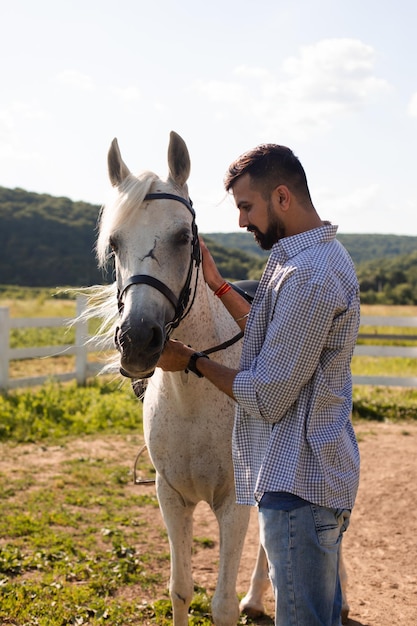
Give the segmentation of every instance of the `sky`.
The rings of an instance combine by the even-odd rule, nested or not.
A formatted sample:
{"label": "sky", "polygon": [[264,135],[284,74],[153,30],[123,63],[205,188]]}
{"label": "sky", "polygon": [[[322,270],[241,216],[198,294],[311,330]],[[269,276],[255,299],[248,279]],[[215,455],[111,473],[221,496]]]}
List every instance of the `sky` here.
{"label": "sky", "polygon": [[321,218],[339,225],[339,233],[372,233],[417,236],[417,36],[417,2],[413,0],[173,0],[0,0],[0,186],[50,194],[101,205],[109,198],[110,184],[107,173],[107,154],[112,138],[117,137],[124,161],[133,173],[150,169],[165,179],[168,171],[167,154],[170,130],[174,130],[184,138],[191,156],[189,189],[197,214],[197,223],[201,233],[238,231],[238,213],[231,197],[224,193],[223,178],[230,163],[245,151],[265,142],[288,145],[299,158],[306,171],[313,202]]}

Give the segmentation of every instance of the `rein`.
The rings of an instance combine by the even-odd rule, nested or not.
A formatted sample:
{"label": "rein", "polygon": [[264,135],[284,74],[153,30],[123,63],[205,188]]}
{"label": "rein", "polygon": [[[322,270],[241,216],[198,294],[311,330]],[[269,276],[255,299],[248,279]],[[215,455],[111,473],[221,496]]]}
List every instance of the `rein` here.
{"label": "rein", "polygon": [[[251,304],[253,302],[254,296],[258,283],[258,281],[238,281],[234,283],[230,283],[231,287],[243,297]],[[220,351],[229,347],[233,345],[238,341],[243,338],[245,332],[241,331],[230,339],[218,345],[201,351],[202,352],[207,355]]]}
{"label": "rein", "polygon": [[242,330],[230,339],[218,345],[201,351],[202,352],[207,355],[226,349],[231,346],[238,341],[244,336],[244,333]]}

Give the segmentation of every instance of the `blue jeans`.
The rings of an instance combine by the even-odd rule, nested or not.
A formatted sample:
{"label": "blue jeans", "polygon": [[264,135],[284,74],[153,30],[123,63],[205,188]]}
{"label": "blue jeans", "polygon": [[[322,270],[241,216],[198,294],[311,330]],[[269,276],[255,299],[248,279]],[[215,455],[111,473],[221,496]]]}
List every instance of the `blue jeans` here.
{"label": "blue jeans", "polygon": [[338,569],[340,544],[342,535],[349,523],[350,511],[331,509],[307,503],[307,505],[288,511],[259,507],[260,539],[266,553],[269,565],[269,574],[274,590],[276,611],[275,620],[276,626],[340,626],[342,597]]}

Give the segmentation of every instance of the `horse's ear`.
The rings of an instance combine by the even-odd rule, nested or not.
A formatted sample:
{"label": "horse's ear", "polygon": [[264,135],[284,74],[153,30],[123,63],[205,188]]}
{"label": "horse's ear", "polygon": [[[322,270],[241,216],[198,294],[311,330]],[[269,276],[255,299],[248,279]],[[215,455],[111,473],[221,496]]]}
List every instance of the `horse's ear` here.
{"label": "horse's ear", "polygon": [[114,138],[111,144],[108,154],[108,170],[109,176],[112,186],[116,187],[121,184],[130,173],[129,169],[124,162],[121,155],[117,140],[118,139]]}
{"label": "horse's ear", "polygon": [[178,134],[171,130],[168,151],[168,155],[169,177],[176,183],[182,187],[188,179],[190,172],[190,159],[187,147],[183,139]]}

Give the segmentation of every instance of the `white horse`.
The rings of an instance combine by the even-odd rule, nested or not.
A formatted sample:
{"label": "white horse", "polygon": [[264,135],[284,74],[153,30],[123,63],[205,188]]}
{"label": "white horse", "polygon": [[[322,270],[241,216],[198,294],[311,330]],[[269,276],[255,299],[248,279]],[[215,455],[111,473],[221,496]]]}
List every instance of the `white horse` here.
{"label": "white horse", "polygon": [[[100,264],[105,265],[110,247],[115,260],[118,314],[112,332],[119,352],[121,373],[133,379],[148,379],[143,408],[145,441],[156,472],[157,496],[168,533],[171,555],[170,591],[174,626],[186,626],[193,590],[191,559],[193,536],[193,512],[199,501],[207,501],[219,522],[220,554],[218,580],[211,607],[215,626],[235,626],[241,609],[250,614],[263,612],[262,595],[269,584],[265,556],[261,548],[248,595],[239,604],[236,593],[236,580],[249,518],[249,507],[236,504],[231,451],[231,441],[234,412],[233,402],[204,379],[187,372],[169,373],[157,368],[157,363],[168,337],[174,332],[174,337],[200,350],[219,345],[235,336],[239,329],[222,304],[207,287],[200,269],[200,251],[194,211],[190,202],[186,183],[190,172],[190,162],[187,146],[178,134],[171,132],[168,153],[169,174],[165,182],[149,171],[135,177],[123,162],[116,139],[112,142],[108,155],[109,178],[117,193],[116,202],[104,207],[101,215],[97,251]],[[237,367],[241,348],[238,342],[211,357],[228,366]],[[104,298],[116,300],[113,288],[103,289]],[[91,315],[97,314],[97,307],[92,306]]]}

